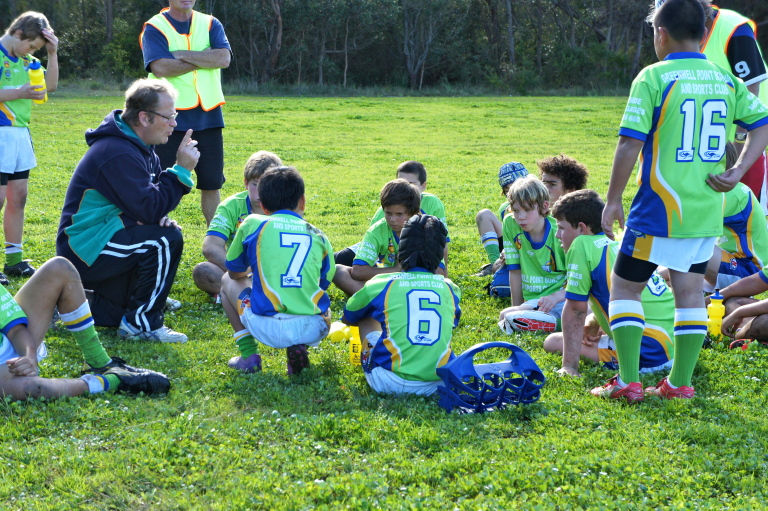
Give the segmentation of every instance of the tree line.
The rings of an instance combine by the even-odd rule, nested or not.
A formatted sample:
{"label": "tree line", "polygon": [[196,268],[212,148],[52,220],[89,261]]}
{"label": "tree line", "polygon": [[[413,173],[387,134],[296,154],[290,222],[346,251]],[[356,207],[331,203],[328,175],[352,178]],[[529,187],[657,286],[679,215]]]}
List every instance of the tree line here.
{"label": "tree line", "polygon": [[[574,88],[594,91],[627,86],[640,68],[655,61],[651,28],[645,21],[649,0],[198,0],[196,9],[216,16],[223,23],[233,52],[232,64],[223,74],[225,82],[256,86],[265,84],[352,87],[408,87],[414,90],[446,84],[480,86],[523,93],[534,90]],[[29,9],[46,13],[60,40],[61,77],[124,80],[145,75],[138,39],[144,22],[168,4],[161,0],[0,0],[0,21],[5,29],[15,16]],[[736,10],[754,19],[762,28],[759,39],[763,48],[768,49],[768,3],[763,0],[722,0],[718,5]]]}

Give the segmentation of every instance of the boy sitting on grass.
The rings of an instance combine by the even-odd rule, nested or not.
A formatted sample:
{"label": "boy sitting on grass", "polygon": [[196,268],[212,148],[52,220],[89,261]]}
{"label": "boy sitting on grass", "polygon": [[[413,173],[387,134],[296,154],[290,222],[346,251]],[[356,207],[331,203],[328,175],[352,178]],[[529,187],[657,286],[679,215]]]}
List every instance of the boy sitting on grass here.
{"label": "boy sitting on grass", "polygon": [[[579,376],[579,355],[592,360],[611,370],[619,369],[615,346],[610,335],[600,335],[599,332],[611,332],[607,317],[608,304],[610,299],[610,275],[618,250],[619,242],[613,242],[602,233],[601,220],[604,203],[597,192],[590,190],[580,190],[563,195],[553,207],[552,216],[556,219],[557,229],[556,237],[560,240],[566,253],[567,276],[566,299],[562,314],[562,333],[551,333],[544,342],[543,348],[548,352],[562,353],[562,367],[557,373]],[[671,367],[673,352],[672,336],[674,327],[674,299],[671,291],[659,275],[654,273],[642,293],[642,303],[647,316],[641,344],[640,373],[657,371]],[[593,315],[587,315],[587,301],[591,304]]]}
{"label": "boy sitting on grass", "polygon": [[515,180],[527,176],[528,172],[522,163],[516,162],[509,162],[500,167],[498,177],[502,192],[505,199],[498,209],[498,216],[489,209],[484,209],[478,212],[475,219],[481,242],[488,258],[488,263],[483,266],[477,276],[484,276],[492,274],[492,266],[500,257],[503,240],[502,223],[509,208],[509,203],[506,199],[509,188]]}
{"label": "boy sitting on grass", "polygon": [[417,188],[404,179],[395,179],[384,186],[380,195],[381,206],[384,212],[384,217],[369,227],[357,249],[352,268],[341,265],[336,266],[336,276],[332,282],[349,296],[361,289],[366,281],[379,274],[397,272],[401,271],[397,256],[400,239],[400,233],[406,220],[419,212],[421,195]]}
{"label": "boy sitting on grass", "polygon": [[[431,215],[437,217],[447,227],[447,220],[444,206],[441,200],[433,194],[426,192],[427,184],[427,171],[423,164],[417,161],[404,161],[398,166],[396,174],[396,179],[404,179],[417,188],[421,194],[420,209],[420,213]],[[356,252],[359,244],[346,248],[335,254],[336,263],[349,267],[353,266]],[[379,207],[372,218],[370,224],[371,225],[384,218],[384,212],[382,207]],[[447,262],[448,247],[446,243],[444,258],[444,262]],[[449,236],[446,242],[450,242]]]}
{"label": "boy sitting on grass", "polygon": [[[585,188],[589,173],[586,167],[575,159],[565,155],[546,158],[537,162],[541,180],[549,190],[549,201],[552,205],[564,194]],[[490,210],[483,210],[477,214],[476,221],[483,245],[489,258],[490,264],[483,267],[477,276],[492,275],[494,266],[500,267],[500,264],[494,265],[499,257],[499,248],[503,246],[503,228],[502,223],[509,210],[508,200],[499,207],[498,220]],[[499,172],[499,179],[505,198],[511,184],[518,178],[528,176],[528,171],[519,162],[512,162],[502,166]]]}
{"label": "boy sitting on grass", "polygon": [[457,327],[460,316],[460,290],[448,279],[435,273],[441,261],[448,232],[438,218],[428,215],[415,215],[406,222],[401,231],[398,260],[402,272],[376,275],[348,300],[344,310],[343,321],[350,325],[359,325],[361,339],[365,344],[362,355],[365,376],[372,389],[378,393],[430,395],[435,392],[441,381],[435,370],[453,358],[450,342],[453,328]]}
{"label": "boy sitting on grass", "polygon": [[244,167],[244,185],[246,190],[233,195],[223,201],[216,209],[203,242],[203,255],[207,260],[196,265],[193,271],[193,280],[198,288],[214,296],[219,294],[221,287],[221,279],[226,271],[227,249],[231,243],[237,230],[247,216],[251,214],[264,214],[261,205],[258,189],[259,179],[268,168],[282,165],[281,159],[276,155],[267,151],[258,151],[250,156]]}
{"label": "boy sitting on grass", "polygon": [[[661,62],[647,67],[635,78],[620,129],[602,221],[603,231],[612,238],[614,221],[624,226],[622,195],[639,155],[638,189],[629,212],[627,226],[612,273],[609,318],[619,360],[619,375],[591,392],[595,396],[639,403],[645,396],[639,374],[639,361],[646,316],[640,295],[659,265],[669,268],[675,301],[674,362],[670,374],[655,386],[646,388],[645,393],[666,399],[694,397],[692,377],[707,330],[707,317],[702,290],[705,271],[723,227],[723,193],[732,189],[768,144],[768,110],[741,82],[699,53],[699,46],[706,33],[704,12],[699,0],[668,0],[652,13],[655,51]],[[733,168],[725,169],[726,128],[735,122],[750,132],[743,150]]]}
{"label": "boy sitting on grass", "polygon": [[[261,358],[255,341],[277,349],[286,348],[288,375],[297,374],[309,366],[307,346],[317,346],[328,333],[330,314],[330,299],[326,291],[335,272],[335,267],[331,245],[323,233],[303,219],[306,204],[304,182],[295,168],[282,166],[267,169],[259,181],[258,190],[264,215],[249,215],[239,228],[228,251],[226,265],[228,269],[222,280],[222,305],[235,332],[233,338],[241,354],[229,360],[229,367],[248,373],[261,370]],[[252,268],[252,279],[248,274]]]}
{"label": "boy sitting on grass", "polygon": [[[128,366],[121,358],[109,356],[100,342],[78,272],[68,260],[62,257],[55,257],[42,265],[14,296],[0,285],[0,329],[3,333],[0,348],[0,398],[7,396],[17,400],[43,397],[47,399],[105,392],[118,392],[154,394],[168,392],[170,383],[165,375],[154,371]],[[44,378],[39,376],[38,362],[48,354],[43,338],[50,327],[55,308],[57,308],[62,321],[75,338],[86,360],[80,379]]]}
{"label": "boy sitting on grass", "polygon": [[530,175],[514,182],[507,196],[513,214],[505,216],[503,232],[505,257],[509,276],[512,306],[501,311],[499,319],[499,326],[509,334],[514,330],[533,331],[555,331],[565,301],[565,256],[562,246],[555,237],[556,227],[554,220],[549,215],[550,197],[546,186],[536,177]]}

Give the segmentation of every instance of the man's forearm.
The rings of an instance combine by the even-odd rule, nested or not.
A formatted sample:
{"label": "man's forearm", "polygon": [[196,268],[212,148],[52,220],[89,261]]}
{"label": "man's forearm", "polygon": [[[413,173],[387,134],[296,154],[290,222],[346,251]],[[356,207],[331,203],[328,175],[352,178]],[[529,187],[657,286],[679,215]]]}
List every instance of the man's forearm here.
{"label": "man's forearm", "polygon": [[175,58],[201,69],[209,69],[228,68],[231,56],[229,50],[225,49],[209,49],[200,51],[184,50],[179,50],[172,52]]}
{"label": "man's forearm", "polygon": [[150,69],[155,76],[162,78],[174,78],[198,69],[199,67],[182,60],[176,59],[159,59],[150,63]]}

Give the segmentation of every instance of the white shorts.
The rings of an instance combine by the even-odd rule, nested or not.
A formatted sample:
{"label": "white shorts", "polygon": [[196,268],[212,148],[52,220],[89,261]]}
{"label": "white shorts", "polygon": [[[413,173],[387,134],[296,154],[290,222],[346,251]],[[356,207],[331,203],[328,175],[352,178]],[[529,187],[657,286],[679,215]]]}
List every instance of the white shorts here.
{"label": "white shorts", "polygon": [[36,166],[36,161],[29,128],[15,127],[2,127],[0,130],[0,173],[12,174],[29,170]]}
{"label": "white shorts", "polygon": [[[562,311],[565,304],[565,299],[555,305],[548,313],[552,315],[557,319],[560,320],[562,315]],[[520,306],[524,307],[528,307],[531,309],[536,309],[538,306],[538,299],[533,299],[525,302]]]}
{"label": "white shorts", "polygon": [[[8,360],[22,356],[17,353],[9,339],[4,335],[2,335],[2,342],[0,345],[0,364],[5,364]],[[43,341],[37,351],[37,356],[38,362],[47,356],[47,347]]]}
{"label": "white shorts", "polygon": [[687,273],[692,265],[708,261],[713,255],[717,237],[691,238],[671,238],[648,235],[632,229],[627,229],[624,234],[620,249],[624,254],[637,259],[650,262],[659,266],[663,266],[677,271]]}
{"label": "white shorts", "polygon": [[274,348],[287,348],[299,344],[305,344],[312,347],[318,346],[328,333],[329,329],[328,325],[321,315],[294,315],[282,313],[278,313],[273,316],[262,316],[254,314],[248,306],[240,317],[242,323],[258,342]]}
{"label": "white shorts", "polygon": [[[369,386],[376,392],[382,394],[399,394],[430,395],[436,392],[438,387],[443,385],[442,380],[430,381],[430,382],[407,380],[382,367],[375,367],[369,372],[364,373]],[[374,346],[377,342],[381,335],[381,331],[375,331],[370,333],[367,337],[369,345]]]}

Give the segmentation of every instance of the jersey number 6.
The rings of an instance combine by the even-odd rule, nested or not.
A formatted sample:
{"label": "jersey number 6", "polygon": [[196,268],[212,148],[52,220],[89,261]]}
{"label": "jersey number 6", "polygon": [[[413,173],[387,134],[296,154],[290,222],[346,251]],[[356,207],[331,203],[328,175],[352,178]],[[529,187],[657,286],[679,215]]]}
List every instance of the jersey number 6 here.
{"label": "jersey number 6", "polygon": [[407,293],[408,317],[407,323],[408,327],[408,331],[407,336],[410,343],[416,345],[433,345],[440,339],[442,318],[436,309],[441,303],[440,295],[436,291],[422,290],[414,290]]}

